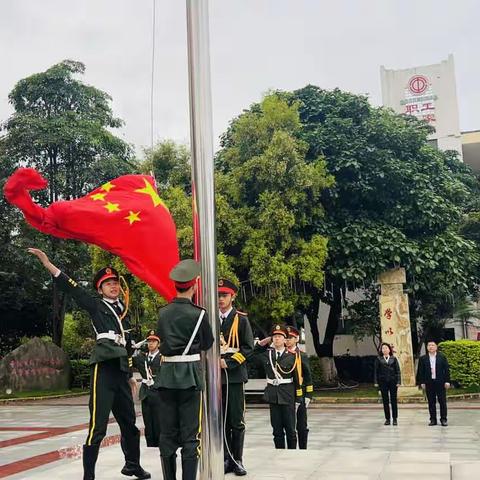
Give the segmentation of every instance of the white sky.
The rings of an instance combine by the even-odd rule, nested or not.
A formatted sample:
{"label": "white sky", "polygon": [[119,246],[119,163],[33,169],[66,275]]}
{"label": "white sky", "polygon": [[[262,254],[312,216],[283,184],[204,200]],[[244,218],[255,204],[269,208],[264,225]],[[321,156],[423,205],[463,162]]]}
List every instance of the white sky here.
{"label": "white sky", "polygon": [[[455,59],[461,130],[480,129],[480,27],[480,2],[476,0],[335,0],[210,0],[210,13],[213,107],[215,143],[231,119],[270,89],[296,89],[310,83],[329,89],[336,87],[356,93],[367,93],[374,104],[381,104],[379,65],[394,69],[437,63],[453,52]],[[114,112],[127,123],[120,136],[138,148],[150,144],[150,90],[152,23],[152,0],[0,0],[0,121],[5,120],[11,112],[7,96],[18,80],[67,58],[84,62],[86,66],[84,81],[104,90],[112,96]],[[156,0],[156,25],[155,139],[171,138],[188,143],[189,135],[185,4],[184,0]]]}

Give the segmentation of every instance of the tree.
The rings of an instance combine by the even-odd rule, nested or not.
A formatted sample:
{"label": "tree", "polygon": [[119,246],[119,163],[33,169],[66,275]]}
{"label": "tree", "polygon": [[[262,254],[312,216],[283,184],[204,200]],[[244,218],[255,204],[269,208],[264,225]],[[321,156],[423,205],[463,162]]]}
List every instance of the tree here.
{"label": "tree", "polygon": [[263,101],[235,119],[222,139],[222,147],[216,159],[217,172],[217,240],[219,249],[242,285],[241,294],[252,317],[263,327],[269,327],[274,322],[293,321],[297,311],[305,308],[312,301],[308,288],[322,288],[324,280],[323,271],[327,250],[327,238],[311,228],[323,222],[323,210],[320,200],[322,191],[333,184],[333,176],[326,174],[324,158],[318,157],[307,163],[304,159],[308,149],[307,143],[300,139],[301,125],[296,103],[289,105],[284,95],[273,93],[266,96]]}
{"label": "tree", "polygon": [[479,258],[478,248],[473,242],[463,237],[457,228],[465,211],[472,208],[472,190],[479,187],[470,171],[462,166],[453,153],[439,151],[429,145],[427,139],[432,128],[412,117],[399,115],[387,109],[371,107],[367,98],[338,90],[326,91],[314,86],[308,86],[293,93],[291,103],[299,105],[300,120],[302,124],[301,137],[308,145],[307,160],[314,164],[319,155],[325,156],[327,172],[335,177],[335,184],[323,192],[322,203],[325,209],[325,221],[315,225],[314,232],[330,237],[328,259],[326,265],[326,290],[318,295],[331,306],[324,343],[316,346],[318,355],[330,356],[341,310],[342,289],[374,284],[378,273],[393,267],[404,266],[407,272],[407,289],[410,293],[411,316],[413,320],[422,319],[426,326],[444,316],[446,304],[452,294],[461,297],[475,290],[478,279],[476,268]]}
{"label": "tree", "polygon": [[[132,172],[135,166],[132,162],[131,148],[110,131],[122,125],[122,121],[113,115],[110,105],[110,97],[104,92],[82,82],[75,77],[84,73],[85,67],[82,63],[66,60],[41,73],[35,74],[19,81],[9,95],[9,100],[15,111],[2,125],[3,134],[0,138],[0,150],[3,159],[9,159],[2,174],[7,175],[20,166],[36,167],[49,181],[48,190],[37,193],[36,198],[39,203],[46,205],[59,200],[73,199],[83,195],[100,184],[119,175]],[[73,242],[64,242],[52,237],[48,239],[47,246],[44,238],[21,223],[10,230],[10,235],[14,234],[17,248],[23,249],[32,244],[46,248],[54,260],[68,271],[78,271],[89,262],[87,246]],[[60,346],[67,298],[53,286],[52,338]]]}

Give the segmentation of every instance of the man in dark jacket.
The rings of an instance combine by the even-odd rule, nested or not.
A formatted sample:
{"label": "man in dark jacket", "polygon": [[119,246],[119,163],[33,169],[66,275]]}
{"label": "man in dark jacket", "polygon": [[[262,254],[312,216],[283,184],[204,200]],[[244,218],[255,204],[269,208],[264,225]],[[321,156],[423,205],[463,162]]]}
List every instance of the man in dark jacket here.
{"label": "man in dark jacket", "polygon": [[430,426],[437,425],[436,399],[440,406],[440,417],[441,425],[446,427],[448,425],[447,420],[447,406],[446,389],[450,388],[450,376],[449,365],[446,357],[442,353],[437,351],[438,347],[436,341],[430,340],[427,344],[427,349],[428,353],[420,358],[418,366],[417,377],[417,382],[426,392],[429,407],[430,419]]}
{"label": "man in dark jacket", "polygon": [[101,442],[106,433],[110,412],[112,412],[120,427],[121,433],[121,444],[126,463],[120,473],[129,476],[135,476],[140,479],[148,479],[152,476],[140,466],[140,433],[135,425],[136,417],[133,400],[132,391],[137,386],[131,372],[133,351],[125,305],[119,300],[120,288],[118,272],[111,267],[106,267],[98,271],[93,280],[94,287],[98,295],[92,295],[53,265],[43,251],[30,247],[28,251],[39,258],[44,267],[53,275],[56,285],[74,298],[78,306],[89,313],[96,338],[96,342],[90,359],[91,371],[91,382],[89,406],[90,410],[90,418],[88,435],[83,451],[84,480],[93,480],[95,476],[95,467]]}
{"label": "man in dark jacket", "polygon": [[238,476],[243,476],[247,474],[243,464],[243,451],[245,432],[245,404],[244,385],[248,380],[247,361],[253,352],[254,342],[251,326],[246,314],[237,310],[233,304],[238,290],[235,284],[227,279],[219,279],[218,284],[218,296],[221,338],[222,396],[225,429],[224,446],[224,473],[234,472]]}
{"label": "man in dark jacket", "polygon": [[197,281],[200,274],[200,265],[192,259],[180,261],[170,274],[170,278],[174,281],[177,292],[176,298],[160,310],[157,331],[161,339],[160,352],[162,356],[162,365],[160,369],[158,382],[162,420],[159,444],[162,464],[163,476],[164,480],[174,480],[176,476],[176,450],[182,447],[182,480],[196,480],[200,448],[200,428],[202,411],[201,393],[204,388],[200,352],[210,349],[214,341],[206,310],[192,303],[192,298],[197,289]]}

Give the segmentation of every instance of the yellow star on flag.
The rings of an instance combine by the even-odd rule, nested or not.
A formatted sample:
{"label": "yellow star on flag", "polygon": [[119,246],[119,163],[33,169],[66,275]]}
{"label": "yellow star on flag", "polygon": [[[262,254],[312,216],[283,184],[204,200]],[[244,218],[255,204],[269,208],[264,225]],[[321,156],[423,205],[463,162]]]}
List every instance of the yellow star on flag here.
{"label": "yellow star on flag", "polygon": [[107,209],[109,213],[115,212],[116,211],[120,211],[119,204],[117,203],[113,203],[109,202],[103,207]]}
{"label": "yellow star on flag", "polygon": [[129,215],[127,217],[123,217],[129,221],[130,225],[137,221],[141,221],[140,217],[139,219],[140,210],[139,212],[135,212],[129,211]]}
{"label": "yellow star on flag", "polygon": [[115,187],[115,185],[110,182],[108,182],[101,186],[101,189],[107,192],[110,192],[111,189]]}
{"label": "yellow star on flag", "polygon": [[144,178],[145,187],[141,189],[136,189],[135,192],[142,193],[149,195],[151,198],[155,207],[161,204],[163,207],[167,208],[163,201],[160,198],[158,194],[151,184]]}
{"label": "yellow star on flag", "polygon": [[106,194],[107,193],[98,193],[91,195],[91,198],[95,201],[99,200],[104,201]]}

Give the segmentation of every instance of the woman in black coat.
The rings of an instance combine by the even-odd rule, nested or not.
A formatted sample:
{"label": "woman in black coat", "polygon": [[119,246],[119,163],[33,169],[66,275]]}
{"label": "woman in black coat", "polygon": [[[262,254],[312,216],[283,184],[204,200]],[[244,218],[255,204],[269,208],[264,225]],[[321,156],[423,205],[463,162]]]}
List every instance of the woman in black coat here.
{"label": "woman in black coat", "polygon": [[[397,425],[398,412],[397,399],[397,389],[401,382],[401,375],[398,359],[393,355],[393,351],[390,345],[386,343],[381,343],[381,351],[375,362],[374,376],[375,380],[375,386],[379,386],[381,391],[385,415],[385,425],[390,425],[390,419],[393,418],[393,425]],[[390,413],[390,402],[391,404],[391,416]]]}

